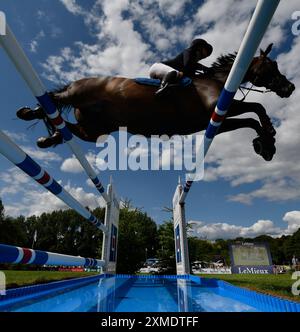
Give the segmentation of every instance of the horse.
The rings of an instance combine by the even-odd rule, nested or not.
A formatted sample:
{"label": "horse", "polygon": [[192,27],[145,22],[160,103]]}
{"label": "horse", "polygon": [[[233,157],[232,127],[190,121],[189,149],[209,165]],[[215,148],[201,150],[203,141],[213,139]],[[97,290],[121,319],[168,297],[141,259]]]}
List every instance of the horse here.
{"label": "horse", "polygon": [[[122,127],[126,127],[129,133],[151,137],[151,135],[166,135],[170,137],[174,135],[189,135],[206,129],[236,57],[236,53],[231,53],[219,57],[206,72],[193,76],[191,85],[183,88],[175,87],[164,97],[155,96],[156,87],[138,84],[134,79],[119,77],[98,77],[84,78],[74,82],[58,90],[49,93],[60,113],[66,108],[73,108],[77,123],[66,122],[67,127],[76,136],[85,141],[96,142],[99,136],[106,135],[118,130]],[[226,118],[220,128],[218,134],[245,128],[252,128],[258,136],[253,140],[254,151],[267,161],[271,161],[276,152],[275,143],[276,131],[264,107],[260,103],[240,101],[235,99],[230,107]],[[265,51],[260,50],[260,55],[254,58],[243,80],[242,84],[249,82],[254,86],[268,89],[282,98],[289,98],[295,90],[295,85],[291,82],[279,71],[277,62],[268,57],[274,44],[270,44]],[[17,112],[17,116],[24,120],[45,119],[45,114],[41,106],[34,110],[26,107]],[[60,133],[51,130],[51,136],[41,138],[37,141],[39,148],[47,148],[64,142]],[[243,114],[252,112],[258,116],[259,121],[253,118],[232,118]]]}

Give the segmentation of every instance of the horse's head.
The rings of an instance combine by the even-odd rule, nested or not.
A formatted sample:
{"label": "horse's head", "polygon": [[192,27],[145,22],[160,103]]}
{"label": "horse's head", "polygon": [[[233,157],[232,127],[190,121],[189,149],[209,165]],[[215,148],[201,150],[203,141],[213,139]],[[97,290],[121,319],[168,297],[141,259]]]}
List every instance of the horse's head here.
{"label": "horse's head", "polygon": [[274,44],[270,44],[265,51],[261,50],[260,56],[254,58],[252,64],[248,73],[249,75],[249,81],[258,87],[264,87],[270,90],[275,93],[282,98],[287,98],[291,96],[295,89],[295,85],[287,79],[284,75],[280,73],[277,62],[270,59],[268,56],[272,49],[273,45]]}

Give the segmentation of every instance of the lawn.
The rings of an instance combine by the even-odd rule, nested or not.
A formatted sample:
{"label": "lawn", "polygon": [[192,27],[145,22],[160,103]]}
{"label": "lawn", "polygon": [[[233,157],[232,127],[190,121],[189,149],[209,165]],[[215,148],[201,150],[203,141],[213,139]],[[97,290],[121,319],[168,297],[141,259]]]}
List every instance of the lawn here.
{"label": "lawn", "polygon": [[25,286],[38,284],[56,281],[69,279],[89,276],[98,274],[97,273],[79,272],[68,272],[46,271],[8,271],[0,271],[5,273],[6,279],[6,287],[7,289],[11,288],[15,288]]}
{"label": "lawn", "polygon": [[291,291],[292,285],[297,280],[292,280],[291,274],[274,275],[245,275],[234,274],[230,275],[200,275],[201,277],[208,278],[213,278],[223,280],[235,285],[259,292],[277,296],[295,301],[300,302],[300,296],[294,296]]}

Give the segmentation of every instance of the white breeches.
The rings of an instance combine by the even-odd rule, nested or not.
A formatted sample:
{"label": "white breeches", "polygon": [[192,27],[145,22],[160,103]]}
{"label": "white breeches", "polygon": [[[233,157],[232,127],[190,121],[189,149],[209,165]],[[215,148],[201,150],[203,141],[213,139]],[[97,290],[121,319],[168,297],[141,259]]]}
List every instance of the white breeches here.
{"label": "white breeches", "polygon": [[156,63],[152,65],[149,72],[150,78],[155,79],[163,80],[163,79],[169,72],[174,71],[175,71],[179,72],[173,68],[162,63]]}

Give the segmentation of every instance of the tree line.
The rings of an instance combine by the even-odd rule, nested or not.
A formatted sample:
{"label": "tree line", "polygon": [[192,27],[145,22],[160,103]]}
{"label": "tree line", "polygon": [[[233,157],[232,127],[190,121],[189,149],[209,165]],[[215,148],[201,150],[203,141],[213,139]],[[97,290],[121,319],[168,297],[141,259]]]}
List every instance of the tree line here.
{"label": "tree line", "polygon": [[[1,200],[0,201],[0,243],[24,247],[77,256],[97,258],[101,258],[102,240],[103,236],[101,231],[97,229],[73,210],[55,211],[37,216],[23,217],[25,216],[13,217],[7,216]],[[162,225],[157,225],[154,220],[144,212],[131,206],[130,202],[125,202],[120,212],[117,273],[135,273],[143,264],[147,258],[159,258],[168,266],[170,271],[175,271],[175,258],[173,224],[172,220],[165,221]],[[274,264],[278,265],[289,264],[293,256],[300,257],[300,229],[292,235],[275,238],[268,236],[260,236],[253,239],[238,238],[234,240],[227,240],[219,239],[213,242],[193,237],[188,238],[190,261],[210,261],[224,260],[226,264],[230,266],[229,249],[229,244],[236,242],[264,242],[269,244]],[[91,212],[100,220],[104,220],[104,208],[98,208]],[[10,269],[18,266],[9,266]],[[24,266],[20,268],[31,268]]]}

